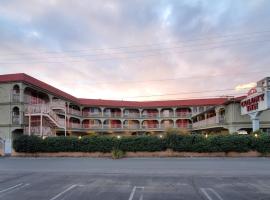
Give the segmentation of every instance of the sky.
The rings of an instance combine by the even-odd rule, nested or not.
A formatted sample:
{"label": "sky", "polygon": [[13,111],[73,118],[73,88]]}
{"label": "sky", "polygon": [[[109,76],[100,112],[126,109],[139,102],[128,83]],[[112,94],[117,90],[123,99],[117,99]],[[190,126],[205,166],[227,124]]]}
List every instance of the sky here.
{"label": "sky", "polygon": [[97,1],[75,0],[0,0],[0,74],[25,73],[52,85],[77,97],[86,98],[128,100],[157,100],[195,98],[238,95],[246,94],[247,89],[240,88],[252,87],[256,81],[270,75],[269,61],[270,38],[270,0],[221,0],[217,1],[207,0],[100,0]]}

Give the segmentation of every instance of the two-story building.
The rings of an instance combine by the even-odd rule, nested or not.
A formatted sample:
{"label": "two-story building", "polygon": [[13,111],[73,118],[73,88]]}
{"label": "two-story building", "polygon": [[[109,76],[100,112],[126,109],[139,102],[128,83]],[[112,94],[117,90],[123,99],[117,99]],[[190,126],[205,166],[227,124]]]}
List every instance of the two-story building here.
{"label": "two-story building", "polygon": [[[152,134],[164,132],[167,128],[176,128],[188,130],[195,133],[208,132],[222,132],[231,133],[242,129],[249,130],[251,126],[250,118],[240,115],[239,101],[244,97],[229,97],[183,100],[155,101],[127,101],[88,99],[77,98],[50,85],[36,79],[28,75],[22,73],[20,74],[14,74],[0,75],[0,140],[5,141],[6,148],[11,147],[11,143],[13,134],[23,134],[45,136],[68,135],[84,135],[94,132],[100,134],[123,134],[128,135],[143,134],[147,133]],[[262,121],[262,128],[269,128],[269,113],[266,113]]]}

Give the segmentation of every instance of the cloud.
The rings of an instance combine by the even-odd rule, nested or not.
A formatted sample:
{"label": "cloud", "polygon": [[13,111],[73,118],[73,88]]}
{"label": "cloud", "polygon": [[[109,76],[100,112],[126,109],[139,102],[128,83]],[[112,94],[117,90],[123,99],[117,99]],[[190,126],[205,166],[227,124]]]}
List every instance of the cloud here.
{"label": "cloud", "polygon": [[[270,22],[270,14],[268,10],[270,2],[266,0],[252,1],[237,0],[205,1],[198,0],[190,1],[160,0],[116,1],[77,1],[73,0],[67,1],[30,1],[26,4],[17,0],[1,1],[0,8],[0,73],[7,73],[24,72],[36,77],[78,97],[114,99],[143,100],[186,98],[205,96],[214,96],[228,94],[239,94],[239,91],[217,92],[222,89],[233,89],[243,83],[255,82],[268,74],[269,61],[268,57],[270,45],[268,39],[270,34],[267,29]],[[213,92],[193,93],[195,92],[209,90]],[[164,95],[178,92],[178,95]],[[154,96],[160,94],[165,96]]]}
{"label": "cloud", "polygon": [[257,84],[254,82],[250,83],[249,83],[238,85],[236,86],[235,89],[237,91],[248,89],[255,87],[256,87]]}

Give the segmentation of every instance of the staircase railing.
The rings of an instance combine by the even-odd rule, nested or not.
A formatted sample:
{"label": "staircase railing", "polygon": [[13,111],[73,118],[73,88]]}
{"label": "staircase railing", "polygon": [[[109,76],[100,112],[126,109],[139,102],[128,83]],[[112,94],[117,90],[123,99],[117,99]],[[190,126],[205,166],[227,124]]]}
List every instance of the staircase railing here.
{"label": "staircase railing", "polygon": [[52,103],[50,104],[33,104],[26,106],[25,113],[28,114],[42,114],[47,115],[55,122],[58,127],[64,128],[65,124],[65,121],[59,117],[58,116],[53,110],[52,108],[58,107],[62,105],[58,104]]}

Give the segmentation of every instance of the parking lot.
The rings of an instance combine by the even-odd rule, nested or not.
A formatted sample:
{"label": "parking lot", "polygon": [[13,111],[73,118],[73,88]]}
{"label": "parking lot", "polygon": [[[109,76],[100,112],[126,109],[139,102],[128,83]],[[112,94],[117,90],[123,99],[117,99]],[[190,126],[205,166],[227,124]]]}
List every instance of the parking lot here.
{"label": "parking lot", "polygon": [[270,199],[270,159],[264,158],[228,158],[224,159],[220,158],[154,158],[113,160],[109,159],[67,158],[0,158],[0,199],[9,200],[71,200],[75,199],[112,200],[177,200],[181,199],[204,200],[229,200]]}

